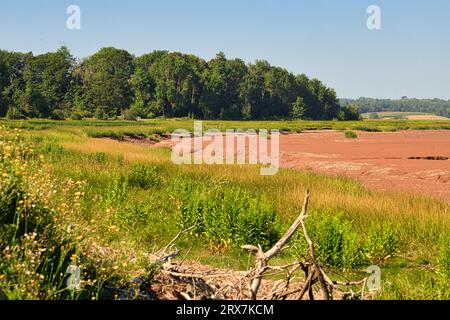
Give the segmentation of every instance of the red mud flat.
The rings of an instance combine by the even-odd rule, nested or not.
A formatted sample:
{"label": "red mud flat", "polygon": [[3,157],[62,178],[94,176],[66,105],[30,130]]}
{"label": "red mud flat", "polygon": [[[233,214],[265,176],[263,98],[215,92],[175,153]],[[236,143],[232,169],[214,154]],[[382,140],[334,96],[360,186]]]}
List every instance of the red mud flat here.
{"label": "red mud flat", "polygon": [[[343,132],[331,131],[309,131],[300,134],[280,135],[280,166],[284,168],[290,168],[334,175],[342,175],[354,178],[370,188],[383,191],[395,190],[415,192],[450,201],[450,131],[440,130],[428,131],[371,132],[357,132],[358,138],[352,139],[346,138]],[[173,141],[166,140],[154,145],[154,147],[174,147]],[[193,155],[200,152],[210,143],[203,141],[200,145],[199,150],[193,149]],[[248,148],[246,152],[248,157]]]}
{"label": "red mud flat", "polygon": [[378,190],[395,190],[410,191],[428,195],[450,201],[450,131],[407,131],[374,133],[364,132],[357,132],[358,138],[354,139],[345,138],[344,133],[332,131],[323,132],[307,132],[300,134],[282,136],[280,140],[281,166],[287,168],[306,169],[322,173],[348,176],[356,179],[368,187]]}

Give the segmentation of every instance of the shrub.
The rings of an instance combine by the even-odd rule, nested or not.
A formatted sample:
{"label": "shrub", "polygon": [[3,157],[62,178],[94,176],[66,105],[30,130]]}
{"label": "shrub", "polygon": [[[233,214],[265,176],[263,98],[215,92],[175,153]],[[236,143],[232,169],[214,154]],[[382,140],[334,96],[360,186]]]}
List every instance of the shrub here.
{"label": "shrub", "polygon": [[64,111],[60,109],[56,109],[51,113],[50,118],[53,120],[64,120],[66,117],[66,115]]}
{"label": "shrub", "polygon": [[213,185],[204,181],[200,184],[188,179],[180,179],[175,187],[173,196],[179,200],[179,211],[177,217],[179,226],[184,229],[195,226],[193,232],[209,241],[211,249],[217,252],[221,252],[230,248],[246,244],[259,245],[266,248],[273,244],[278,237],[278,230],[276,220],[276,212],[264,196],[254,197],[239,187],[232,187],[226,184]]}
{"label": "shrub", "polygon": [[6,118],[12,120],[16,120],[25,119],[26,117],[19,109],[14,107],[10,107],[7,112],[6,114]]}
{"label": "shrub", "polygon": [[108,114],[104,111],[108,109],[107,107],[97,107],[95,110],[93,115],[96,119],[101,120],[107,120],[108,118]]}
{"label": "shrub", "polygon": [[358,137],[356,133],[352,131],[346,131],[345,133],[345,137],[349,139],[357,139]]}
{"label": "shrub", "polygon": [[120,176],[115,176],[105,191],[105,195],[103,201],[107,207],[115,207],[123,204],[127,200],[128,196],[128,180]]}
{"label": "shrub", "polygon": [[374,263],[379,263],[383,262],[387,258],[395,253],[398,248],[400,240],[400,235],[398,227],[394,226],[390,224],[373,224],[369,227],[365,243],[365,249],[369,260]]}
{"label": "shrub", "polygon": [[81,120],[83,119],[83,115],[82,114],[77,112],[74,112],[70,115],[70,119],[73,120]]}
{"label": "shrub", "polygon": [[131,109],[127,109],[123,111],[122,114],[124,120],[135,121],[137,121],[140,116],[139,112],[137,110]]}
{"label": "shrub", "polygon": [[135,163],[132,167],[128,177],[128,181],[130,186],[137,187],[144,189],[160,186],[161,182],[160,173],[160,168],[155,166],[150,165],[141,163]]}
{"label": "shrub", "polygon": [[70,114],[70,118],[73,120],[81,120],[85,118],[90,118],[94,116],[91,112],[87,111],[79,110],[75,110]]}
{"label": "shrub", "polygon": [[264,248],[267,248],[277,241],[279,234],[276,222],[276,215],[272,206],[263,195],[259,198],[249,199],[249,203],[247,211],[245,213],[238,216],[237,231],[238,236],[237,243],[243,245],[245,244],[260,245]]}
{"label": "shrub", "polygon": [[149,222],[149,215],[151,211],[149,207],[140,203],[131,203],[127,202],[122,204],[115,207],[115,213],[112,222],[116,225],[125,230],[129,232],[133,232],[139,230],[139,227],[141,227]]}
{"label": "shrub", "polygon": [[[355,232],[351,222],[345,219],[342,213],[333,215],[326,211],[321,212],[312,212],[306,221],[306,225],[310,236],[315,245],[317,258],[322,264],[344,270],[358,267],[362,265],[366,262],[364,255],[363,248],[357,232]],[[303,237],[303,234],[299,234],[295,240],[294,249],[303,256],[309,254],[308,247]]]}

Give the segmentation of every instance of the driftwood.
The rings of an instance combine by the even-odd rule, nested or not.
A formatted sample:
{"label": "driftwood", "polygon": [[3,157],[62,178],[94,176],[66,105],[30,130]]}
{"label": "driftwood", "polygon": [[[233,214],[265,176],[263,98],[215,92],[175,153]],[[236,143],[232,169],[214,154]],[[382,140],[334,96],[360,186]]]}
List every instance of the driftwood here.
{"label": "driftwood", "polygon": [[[269,261],[281,251],[288,243],[297,230],[301,227],[303,231],[306,242],[308,243],[313,270],[309,268],[305,269],[306,280],[303,288],[299,290],[294,290],[293,293],[300,291],[302,296],[313,285],[313,276],[316,275],[321,287],[324,301],[332,299],[332,292],[334,285],[329,279],[316,261],[315,248],[313,243],[308,234],[305,222],[308,216],[308,207],[310,194],[307,190],[301,212],[295,221],[285,234],[271,249],[266,252],[262,251],[261,247],[245,246],[242,248],[256,253],[256,263],[253,271],[254,277],[250,284],[251,299],[256,300],[261,281],[268,268]],[[288,288],[293,272],[290,272],[288,279],[286,288]],[[286,292],[282,296],[286,297]]]}
{"label": "driftwood", "polygon": [[[288,230],[274,246],[265,252],[258,246],[246,245],[241,248],[255,254],[255,265],[251,270],[242,272],[217,270],[197,264],[175,264],[170,260],[179,254],[178,250],[172,250],[177,239],[192,228],[181,232],[165,247],[152,257],[152,264],[159,267],[159,271],[156,276],[152,285],[152,290],[160,299],[183,299],[188,300],[211,299],[229,299],[240,300],[244,299],[281,300],[291,299],[302,300],[307,295],[308,299],[313,300],[317,299],[330,300],[336,298],[365,298],[364,294],[367,278],[360,281],[350,281],[346,282],[334,281],[327,275],[316,259],[315,246],[308,233],[305,222],[308,217],[308,207],[310,194],[307,190],[300,214]],[[307,261],[297,261],[288,265],[280,266],[273,266],[269,264],[270,260],[280,253],[287,245],[294,235],[300,228],[309,247],[309,256]],[[341,291],[338,287],[358,286],[362,285],[362,289],[356,293],[352,291]],[[283,280],[276,281],[263,279],[266,277],[285,274]],[[302,281],[294,281],[295,274],[303,272]]]}

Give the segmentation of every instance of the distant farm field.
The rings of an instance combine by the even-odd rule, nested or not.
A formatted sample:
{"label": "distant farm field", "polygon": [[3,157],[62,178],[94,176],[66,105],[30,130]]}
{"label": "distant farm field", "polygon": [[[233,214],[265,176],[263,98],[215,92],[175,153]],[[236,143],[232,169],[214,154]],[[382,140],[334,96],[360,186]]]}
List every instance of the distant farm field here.
{"label": "distant farm field", "polygon": [[[449,160],[434,161],[419,158],[429,156],[450,156],[447,149],[430,150],[430,143],[440,147],[450,133],[450,121],[427,121],[381,120],[352,122],[318,121],[203,121],[203,129],[278,129],[282,131],[281,146],[283,168],[275,176],[261,176],[257,165],[176,165],[172,163],[170,145],[158,144],[176,129],[193,130],[193,119],[160,120],[132,121],[45,121],[39,120],[13,121],[1,120],[3,158],[22,147],[36,156],[17,157],[17,165],[35,178],[35,171],[55,179],[54,187],[68,181],[82,189],[74,193],[77,200],[74,205],[58,202],[58,208],[78,208],[73,210],[64,209],[65,217],[76,230],[79,244],[75,257],[89,257],[96,247],[105,260],[99,268],[98,274],[115,275],[107,281],[120,281],[142,273],[145,268],[148,255],[166,245],[181,229],[194,228],[176,241],[183,261],[233,270],[246,270],[253,262],[253,257],[239,248],[244,244],[270,246],[291,223],[301,209],[305,190],[311,190],[311,234],[317,243],[320,261],[334,278],[360,277],[370,265],[379,265],[382,271],[382,290],[374,296],[379,299],[448,299],[450,204],[447,199],[419,189],[377,188],[366,182],[383,174],[375,164],[388,156],[389,150],[377,150],[377,142],[389,136],[388,145],[395,153],[389,161],[399,161],[399,168],[408,171],[408,166],[424,165],[417,171],[426,171],[427,165],[440,166],[432,169],[446,171]],[[290,248],[276,260],[286,264],[292,257],[304,254],[305,240],[297,236]],[[342,161],[367,165],[368,171],[347,175],[349,168],[333,171],[333,164]],[[412,139],[425,131],[423,144],[414,149]],[[70,188],[62,187],[55,192],[63,198]],[[23,160],[38,161],[35,170],[32,164],[21,165]],[[396,143],[410,146],[404,155]],[[364,160],[363,150],[370,150],[374,153]],[[441,187],[449,184],[442,173]],[[341,152],[353,159],[338,159]],[[2,176],[4,184],[11,177],[9,173]],[[316,170],[319,161],[326,170]],[[19,297],[22,291],[10,293]],[[365,175],[364,179],[357,181],[359,175]]]}

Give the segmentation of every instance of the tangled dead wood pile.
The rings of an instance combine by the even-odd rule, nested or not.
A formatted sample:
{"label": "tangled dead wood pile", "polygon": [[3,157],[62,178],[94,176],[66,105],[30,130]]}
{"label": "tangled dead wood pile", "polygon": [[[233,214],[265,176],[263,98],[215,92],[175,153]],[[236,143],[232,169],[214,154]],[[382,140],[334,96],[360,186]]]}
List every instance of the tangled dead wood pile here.
{"label": "tangled dead wood pile", "polygon": [[[255,253],[256,257],[255,266],[247,271],[220,270],[189,262],[172,263],[171,259],[178,255],[178,251],[173,251],[174,244],[184,231],[179,233],[168,245],[155,255],[154,263],[160,268],[153,281],[151,291],[160,299],[202,300],[206,299],[235,300],[312,300],[321,299],[325,300],[338,299],[363,299],[367,297],[365,291],[367,278],[354,282],[341,282],[331,280],[317,261],[314,244],[309,235],[305,224],[308,214],[309,191],[307,191],[301,213],[284,235],[270,250],[264,252],[261,247],[249,246],[243,246],[244,250]],[[270,260],[280,253],[287,245],[293,236],[300,228],[309,247],[309,257],[304,261],[296,261],[290,264],[282,266],[274,266],[269,264]],[[362,288],[357,292],[353,292],[350,288],[356,287]]]}

